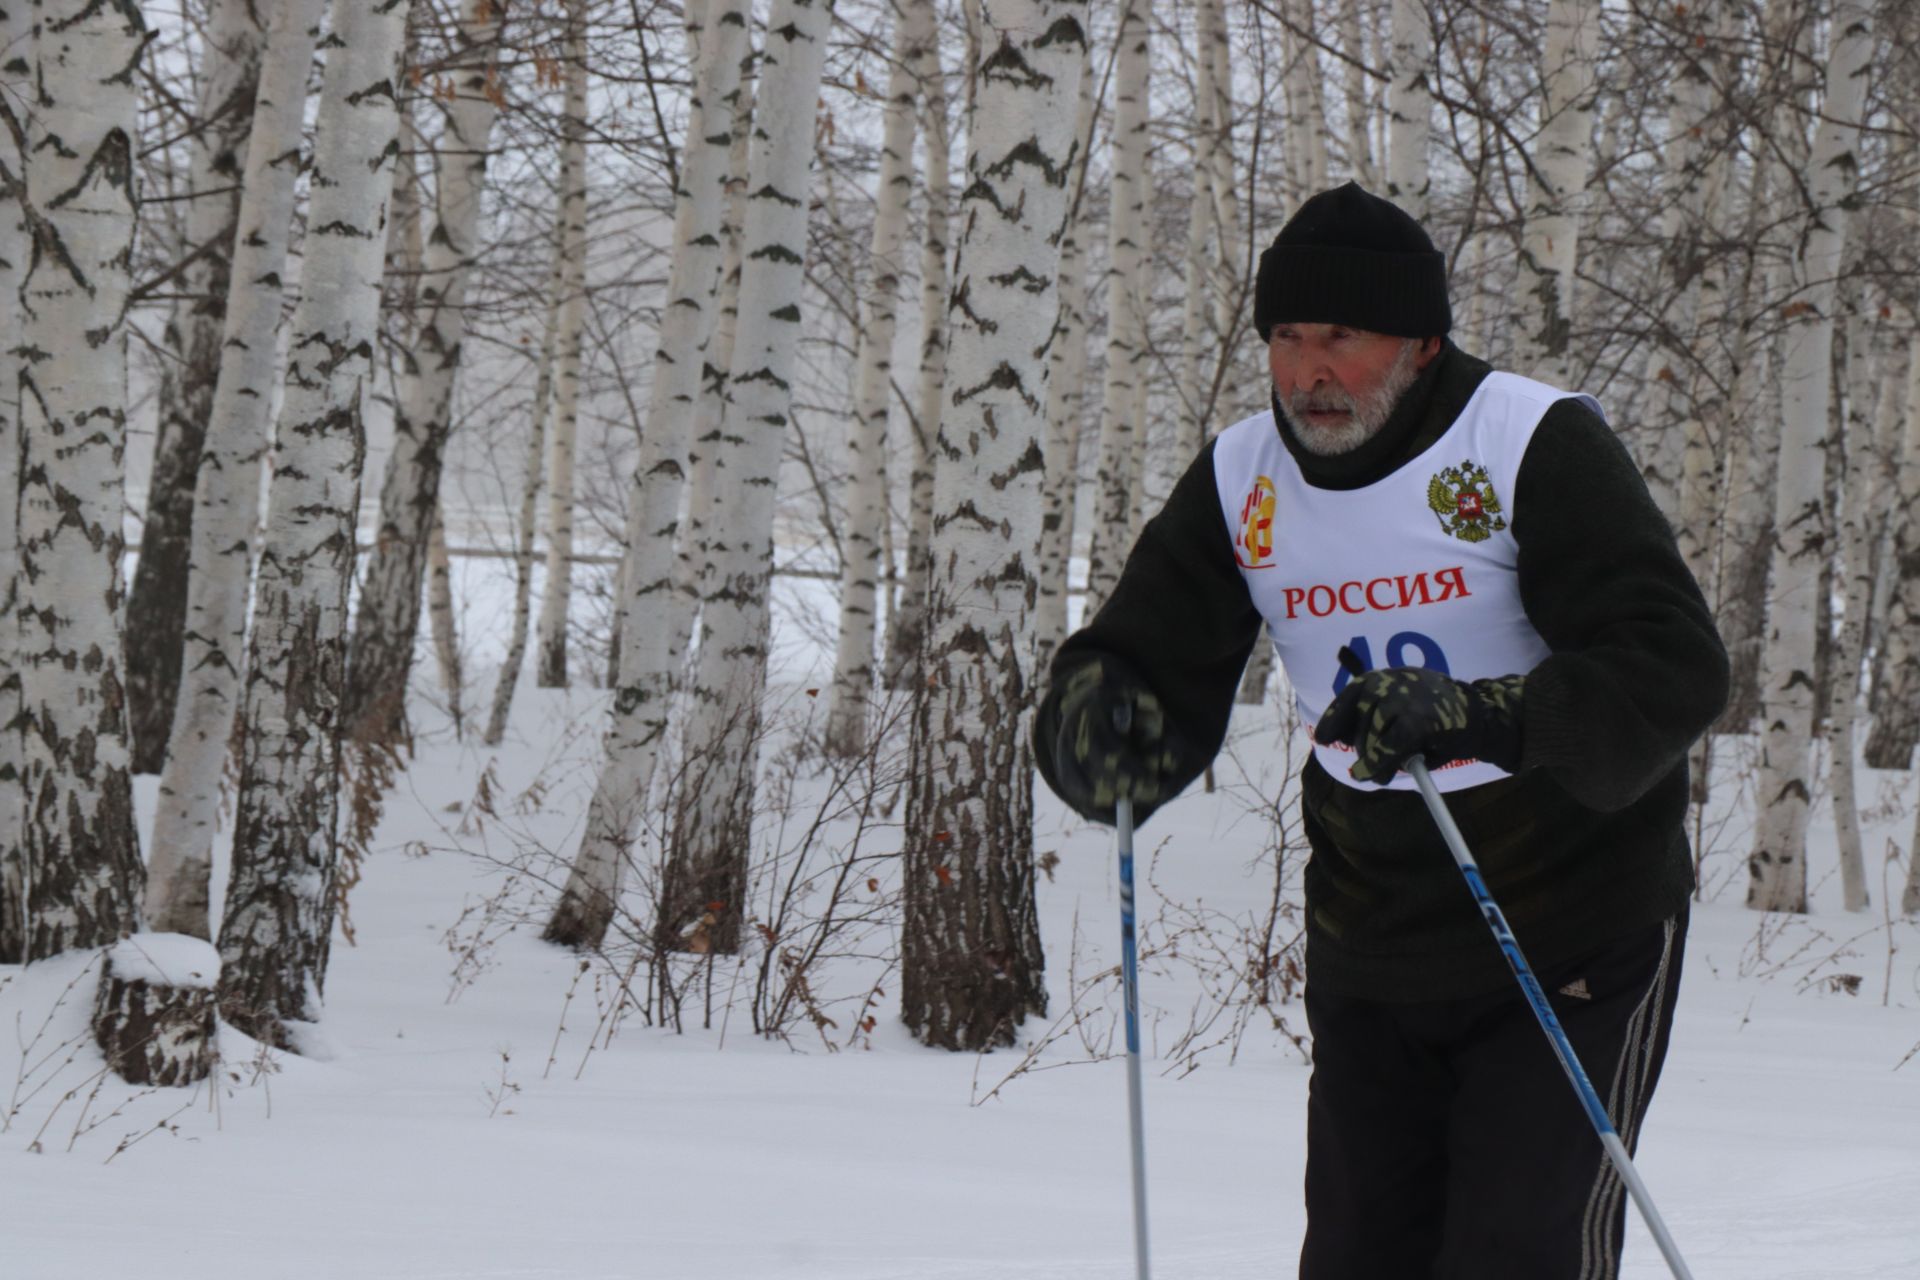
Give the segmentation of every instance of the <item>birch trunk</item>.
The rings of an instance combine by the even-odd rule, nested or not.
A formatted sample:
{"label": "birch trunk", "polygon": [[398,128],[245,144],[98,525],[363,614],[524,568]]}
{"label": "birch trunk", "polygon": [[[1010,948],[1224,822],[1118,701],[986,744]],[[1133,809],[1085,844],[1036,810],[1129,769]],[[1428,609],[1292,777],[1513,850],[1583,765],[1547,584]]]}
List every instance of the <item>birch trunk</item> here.
{"label": "birch trunk", "polygon": [[956,260],[949,379],[953,395],[938,437],[928,678],[915,707],[903,867],[906,918],[901,940],[902,1016],[918,1040],[930,1046],[975,1051],[1011,1043],[1022,1019],[1045,1011],[1046,994],[1034,899],[1031,756],[1026,726],[1034,683],[1032,634],[1037,588],[1031,565],[1039,538],[1045,398],[1043,353],[1056,320],[1057,235],[1075,165],[1072,105],[1086,54],[1085,6],[1075,0],[987,0],[977,103],[971,120],[964,229]]}
{"label": "birch trunk", "polygon": [[20,285],[17,623],[21,792],[25,813],[20,845],[25,908],[23,961],[103,945],[136,928],[140,860],[131,802],[127,710],[121,651],[124,600],[122,517],[127,394],[124,313],[130,291],[129,262],[134,237],[137,91],[128,69],[143,47],[146,32],[138,10],[71,1],[38,6],[28,48],[35,108],[26,121],[23,207],[32,245]]}
{"label": "birch trunk", "polygon": [[478,249],[488,149],[501,95],[494,78],[507,7],[503,0],[464,0],[453,53],[442,73],[451,80],[453,97],[433,99],[446,115],[437,150],[434,207],[419,212],[430,220],[418,288],[417,332],[407,353],[396,400],[393,442],[381,491],[379,524],[361,590],[352,638],[342,717],[343,732],[363,742],[389,744],[407,739],[406,692],[419,625],[421,599],[438,512],[444,452],[453,428],[453,406],[466,329],[465,300]]}
{"label": "birch trunk", "polygon": [[1088,65],[1080,71],[1074,140],[1076,160],[1068,205],[1061,232],[1057,275],[1058,319],[1049,344],[1046,396],[1042,538],[1037,568],[1037,605],[1033,627],[1036,644],[1035,673],[1047,672],[1055,651],[1068,634],[1071,557],[1077,500],[1087,364],[1086,262],[1080,246],[1081,216],[1094,126],[1098,110],[1096,79]]}
{"label": "birch trunk", "polygon": [[1836,823],[1844,907],[1850,911],[1864,910],[1868,904],[1864,843],[1858,807],[1854,761],[1854,732],[1867,613],[1874,583],[1870,552],[1874,491],[1871,330],[1856,301],[1848,320],[1844,429],[1844,474],[1839,515],[1838,540],[1844,574],[1840,626],[1834,645],[1825,728],[1829,752],[1829,782]]}
{"label": "birch trunk", "polygon": [[364,442],[363,407],[373,381],[386,213],[397,152],[396,96],[409,5],[388,0],[333,0],[328,53],[317,118],[302,293],[296,308],[259,569],[248,668],[232,874],[219,939],[221,1013],[231,1025],[262,1042],[292,1048],[297,1027],[320,1016],[333,917],[339,778],[340,703],[345,677],[348,590],[351,583]]}
{"label": "birch trunk", "polygon": [[1887,652],[1881,668],[1886,690],[1877,699],[1879,709],[1865,748],[1865,761],[1875,768],[1908,769],[1916,743],[1920,741],[1920,502],[1915,501],[1920,492],[1920,335],[1911,339],[1905,400],[1905,431],[1899,452],[1896,499],[1892,505],[1887,574],[1891,577],[1885,620],[1881,630]]}
{"label": "birch trunk", "polygon": [[427,554],[428,575],[427,592],[431,634],[442,691],[447,699],[456,739],[464,737],[463,697],[464,693],[463,665],[458,639],[451,576],[450,556],[446,538],[443,503],[437,500],[430,530]]}
{"label": "birch trunk", "polygon": [[[20,448],[20,369],[21,323],[18,294],[27,257],[28,235],[23,215],[22,158],[11,130],[0,130],[0,178],[0,299],[0,379],[0,459],[7,460],[0,468],[0,966],[24,962],[24,887],[21,843],[24,819],[21,766],[20,699],[21,624],[16,611],[19,560]],[[13,49],[29,29],[12,6],[0,8],[0,47]]]}
{"label": "birch trunk", "polygon": [[241,696],[254,528],[258,518],[260,466],[266,451],[286,262],[301,162],[301,128],[309,74],[324,6],[321,0],[291,0],[275,9],[260,74],[232,264],[233,292],[226,308],[220,363],[197,476],[179,694],[162,774],[146,883],[145,910],[151,929],[211,940],[209,886],[213,838],[218,828],[222,776]]}
{"label": "birch trunk", "polygon": [[745,0],[711,0],[680,169],[667,305],[656,353],[647,422],[628,506],[620,668],[603,744],[605,756],[575,861],[545,936],[546,940],[580,948],[598,947],[610,923],[665,731],[674,666],[667,642],[674,612],[685,605],[674,599],[676,530],[705,355],[715,325],[724,254],[722,231],[733,125],[741,94],[741,67],[751,9]]}
{"label": "birch trunk", "polygon": [[1340,41],[1344,55],[1342,70],[1345,95],[1346,143],[1351,178],[1370,191],[1379,189],[1371,143],[1368,93],[1369,65],[1364,18],[1367,0],[1344,0],[1340,15]]}
{"label": "birch trunk", "polygon": [[1286,125],[1286,153],[1292,164],[1295,192],[1294,205],[1327,188],[1330,180],[1330,131],[1320,99],[1322,72],[1316,45],[1304,35],[1316,29],[1314,0],[1281,0],[1290,23],[1281,40],[1287,59],[1282,85],[1290,113]]}
{"label": "birch trunk", "polygon": [[567,687],[567,633],[573,548],[574,465],[585,315],[586,198],[585,149],[587,78],[585,35],[585,0],[568,0],[566,48],[567,63],[561,177],[562,308],[555,379],[556,401],[548,464],[548,530],[543,598],[539,623],[538,686],[550,688]]}
{"label": "birch trunk", "polygon": [[1672,308],[1660,315],[1654,342],[1649,346],[1643,382],[1649,398],[1641,416],[1648,432],[1639,451],[1649,489],[1660,508],[1677,527],[1683,526],[1683,474],[1689,449],[1701,447],[1689,434],[1704,431],[1690,403],[1694,369],[1700,362],[1699,297],[1709,229],[1710,172],[1717,148],[1709,148],[1706,127],[1715,106],[1709,64],[1707,15],[1698,10],[1680,11],[1673,20],[1680,64],[1662,82],[1668,91],[1665,209],[1661,219],[1659,280]]}
{"label": "birch trunk", "polygon": [[[1238,382],[1238,355],[1231,341],[1237,334],[1252,332],[1244,315],[1253,269],[1252,245],[1242,239],[1235,163],[1233,82],[1224,0],[1199,0],[1202,49],[1200,68],[1209,171],[1209,191],[1214,209],[1214,238],[1219,247],[1215,269],[1214,328],[1221,344],[1214,379],[1217,387]],[[1256,398],[1263,406],[1267,397],[1259,394]]]}
{"label": "birch trunk", "polygon": [[702,584],[700,639],[690,686],[688,792],[676,824],[660,898],[659,932],[668,945],[678,944],[707,915],[709,949],[724,953],[737,950],[741,933],[754,801],[754,772],[770,623],[767,595],[774,555],[773,532],[779,467],[793,406],[792,381],[797,363],[807,237],[807,193],[819,88],[831,15],[831,0],[775,0],[761,57],[761,88],[749,161],[749,191],[742,241],[745,264],[724,414],[714,455],[716,482],[697,556]]}
{"label": "birch trunk", "polygon": [[1432,126],[1434,58],[1432,54],[1432,32],[1423,0],[1392,0],[1392,55],[1388,64],[1392,80],[1385,96],[1389,120],[1386,136],[1386,197],[1407,211],[1416,223],[1427,222],[1427,138]]}
{"label": "birch trunk", "polygon": [[921,247],[921,312],[923,328],[917,377],[916,407],[911,426],[911,457],[908,473],[908,537],[899,607],[889,618],[886,687],[897,690],[909,686],[924,657],[926,608],[931,569],[930,553],[934,472],[932,448],[943,412],[946,356],[946,321],[951,157],[948,136],[948,101],[936,30],[934,39],[921,46],[918,72],[922,98],[921,134],[924,148],[925,229]]}
{"label": "birch trunk", "polygon": [[723,250],[715,329],[702,364],[700,392],[694,414],[691,470],[682,507],[686,532],[678,539],[674,592],[667,643],[667,660],[673,686],[677,691],[686,675],[686,659],[699,612],[701,561],[694,551],[706,542],[705,528],[715,486],[714,460],[724,414],[727,384],[738,327],[740,288],[743,264],[742,236],[747,204],[748,150],[755,107],[754,78],[757,72],[750,34],[743,54],[739,106],[735,111],[721,235]]}
{"label": "birch trunk", "polygon": [[186,252],[200,255],[179,275],[178,291],[185,300],[175,303],[165,331],[164,345],[180,360],[165,362],[159,384],[158,441],[150,476],[140,550],[127,605],[126,632],[140,638],[127,652],[127,691],[135,773],[160,773],[171,729],[181,670],[196,479],[221,359],[220,345],[230,289],[230,266],[268,11],[249,0],[215,0],[206,24],[197,115],[201,127],[188,141]]}
{"label": "birch trunk", "polygon": [[824,740],[828,750],[845,758],[857,758],[866,747],[870,701],[874,687],[874,658],[882,529],[888,524],[885,457],[894,340],[908,201],[913,182],[912,161],[920,45],[931,39],[935,23],[931,0],[905,4],[896,19],[892,67],[888,78],[874,221],[869,249],[870,274],[865,294],[856,360],[856,390],[849,452],[852,471],[845,535],[835,672]]}
{"label": "birch trunk", "polygon": [[483,744],[496,747],[503,737],[517,684],[524,664],[529,630],[533,569],[545,455],[546,433],[559,328],[564,305],[562,290],[564,275],[562,239],[556,218],[553,259],[544,295],[549,301],[536,365],[523,470],[515,559],[515,593],[508,648],[496,681]]}
{"label": "birch trunk", "polygon": [[1133,523],[1135,491],[1140,479],[1135,466],[1136,391],[1147,370],[1147,313],[1150,302],[1147,156],[1150,124],[1151,0],[1125,0],[1118,32],[1106,302],[1108,317],[1106,368],[1103,383],[1086,610],[1091,617],[1112,591],[1129,548],[1124,540]]}
{"label": "birch trunk", "polygon": [[1547,8],[1542,76],[1541,126],[1529,172],[1527,208],[1519,258],[1518,292],[1523,311],[1516,333],[1516,371],[1556,385],[1566,385],[1570,378],[1569,356],[1575,268],[1578,258],[1579,205],[1588,170],[1600,16],[1599,0],[1553,0]]}
{"label": "birch trunk", "polygon": [[1828,549],[1822,506],[1825,471],[1825,435],[1831,387],[1836,281],[1843,257],[1848,206],[1855,197],[1858,126],[1873,43],[1867,6],[1858,0],[1838,0],[1819,125],[1808,170],[1807,208],[1801,216],[1801,254],[1793,263],[1795,294],[1788,306],[1783,360],[1782,433],[1774,511],[1776,532],[1762,674],[1763,753],[1758,794],[1761,804],[1749,866],[1748,906],[1758,910],[1803,912],[1806,908],[1805,834],[1811,798],[1810,745],[1814,730],[1815,594]]}

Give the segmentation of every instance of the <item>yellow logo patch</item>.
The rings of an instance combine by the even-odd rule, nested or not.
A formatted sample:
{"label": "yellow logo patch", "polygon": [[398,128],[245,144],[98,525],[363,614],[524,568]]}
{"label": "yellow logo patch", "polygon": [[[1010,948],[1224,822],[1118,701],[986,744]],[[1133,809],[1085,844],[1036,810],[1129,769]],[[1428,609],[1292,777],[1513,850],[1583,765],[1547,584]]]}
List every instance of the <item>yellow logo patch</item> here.
{"label": "yellow logo patch", "polygon": [[1277,488],[1269,477],[1263,475],[1258,477],[1243,503],[1240,528],[1235,545],[1236,557],[1241,567],[1247,569],[1272,567],[1273,547],[1273,523],[1276,507]]}

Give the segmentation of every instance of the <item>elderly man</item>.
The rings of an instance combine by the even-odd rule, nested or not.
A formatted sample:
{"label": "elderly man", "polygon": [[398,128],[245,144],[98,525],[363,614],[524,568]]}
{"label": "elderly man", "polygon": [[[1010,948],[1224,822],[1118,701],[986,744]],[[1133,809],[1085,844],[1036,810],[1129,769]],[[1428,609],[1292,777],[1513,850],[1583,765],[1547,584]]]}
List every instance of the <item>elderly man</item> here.
{"label": "elderly man", "polygon": [[1112,598],[1058,653],[1034,732],[1042,776],[1080,814],[1109,822],[1122,795],[1143,819],[1198,775],[1221,746],[1239,675],[1264,619],[1314,739],[1300,782],[1306,838],[1306,1011],[1312,1038],[1303,1280],[1616,1276],[1624,1194],[1402,765],[1423,755],[1629,1148],[1635,1142],[1667,1049],[1693,876],[1683,822],[1688,796],[1686,753],[1726,698],[1726,652],[1668,527],[1595,401],[1490,367],[1452,345],[1444,259],[1415,221],[1352,183],[1306,201],[1260,260],[1254,323],[1267,344],[1274,410],[1226,428],[1201,453],[1139,537]]}

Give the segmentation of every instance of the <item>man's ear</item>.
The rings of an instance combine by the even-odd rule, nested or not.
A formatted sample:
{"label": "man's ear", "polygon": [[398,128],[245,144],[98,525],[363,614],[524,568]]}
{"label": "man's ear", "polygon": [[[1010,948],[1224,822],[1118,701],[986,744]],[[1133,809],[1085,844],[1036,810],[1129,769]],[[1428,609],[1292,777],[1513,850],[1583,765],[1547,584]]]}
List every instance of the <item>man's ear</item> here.
{"label": "man's ear", "polygon": [[1416,369],[1424,369],[1440,353],[1444,339],[1436,336],[1423,339],[1416,355]]}

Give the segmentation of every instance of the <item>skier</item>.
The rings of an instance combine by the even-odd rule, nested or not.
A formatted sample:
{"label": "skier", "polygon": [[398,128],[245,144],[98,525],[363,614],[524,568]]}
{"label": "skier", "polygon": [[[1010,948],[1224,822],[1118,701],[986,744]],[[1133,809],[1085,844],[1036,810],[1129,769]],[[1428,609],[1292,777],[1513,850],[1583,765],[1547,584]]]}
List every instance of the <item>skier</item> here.
{"label": "skier", "polygon": [[1273,410],[1228,427],[1204,448],[1137,540],[1110,600],[1059,649],[1035,724],[1036,760],[1050,788],[1083,816],[1110,823],[1123,795],[1140,821],[1198,776],[1219,749],[1244,664],[1264,619],[1314,740],[1300,780],[1306,836],[1306,1013],[1312,1036],[1302,1280],[1615,1277],[1624,1222],[1624,1193],[1403,766],[1423,755],[1629,1149],[1635,1143],[1667,1049],[1694,877],[1683,822],[1688,800],[1687,750],[1724,705],[1728,662],[1708,609],[1638,471],[1593,400],[1492,368],[1451,344],[1444,257],[1406,212],[1351,183],[1306,200],[1260,259],[1254,325],[1268,345]]}

